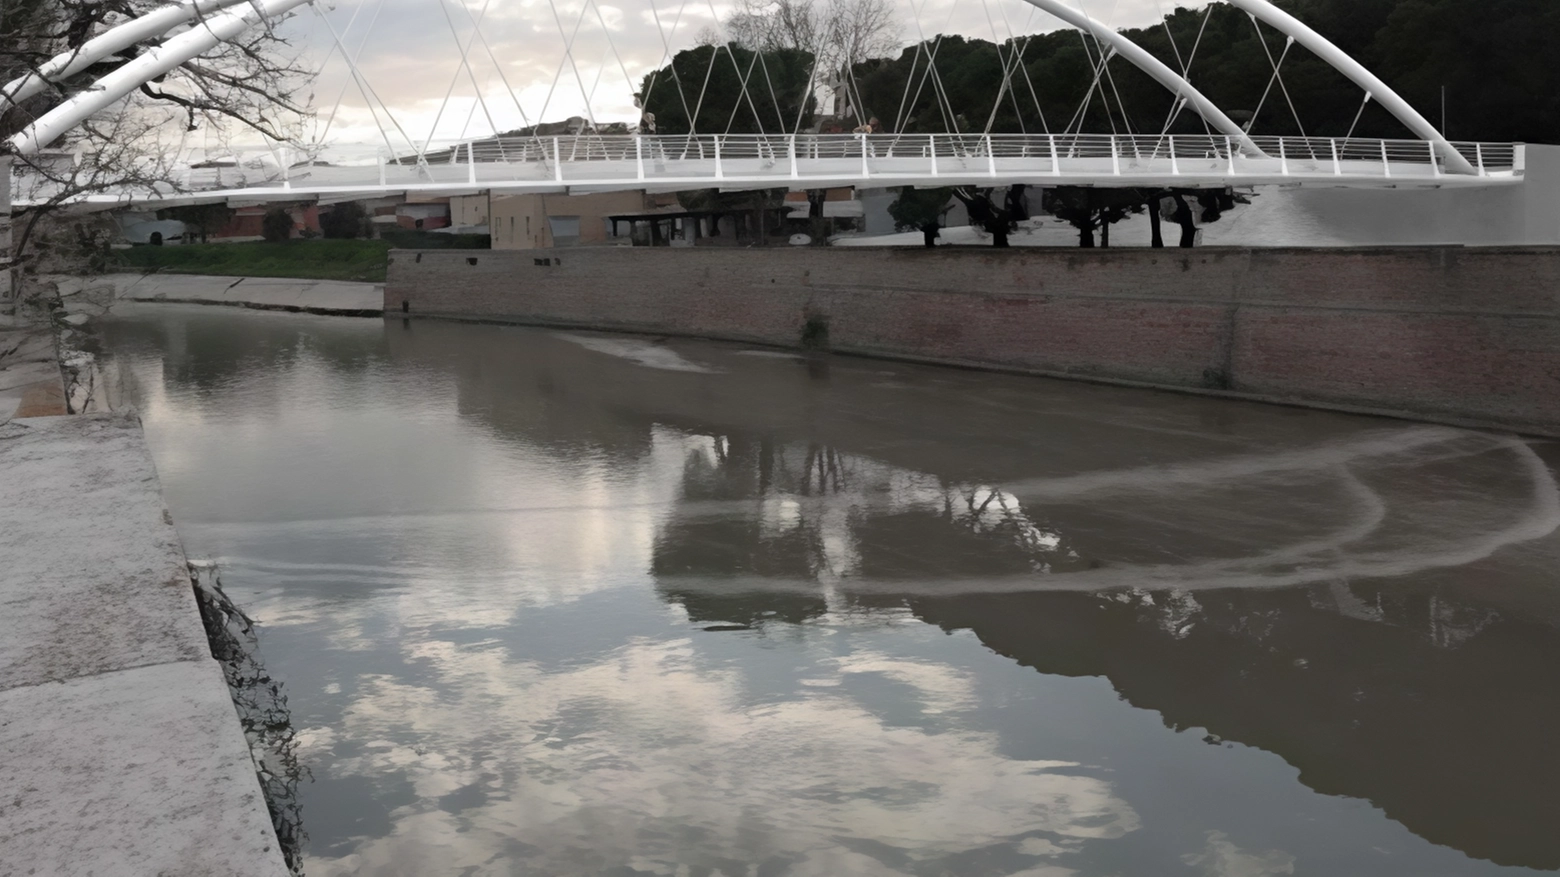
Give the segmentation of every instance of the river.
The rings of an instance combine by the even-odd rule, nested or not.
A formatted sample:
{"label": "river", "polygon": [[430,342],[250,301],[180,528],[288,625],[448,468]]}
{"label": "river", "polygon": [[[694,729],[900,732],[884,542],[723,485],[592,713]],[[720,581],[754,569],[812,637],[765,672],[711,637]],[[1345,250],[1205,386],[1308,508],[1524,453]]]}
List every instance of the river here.
{"label": "river", "polygon": [[172,513],[189,555],[218,563],[227,591],[261,621],[261,656],[285,689],[311,781],[300,788],[309,875],[1088,876],[1098,875],[1494,875],[1560,868],[1560,765],[1552,740],[1560,710],[1560,502],[1557,445],[1384,419],[844,357],[811,358],[736,345],[493,326],[317,317],[166,305],[124,306],[102,329],[107,373],[141,412]]}

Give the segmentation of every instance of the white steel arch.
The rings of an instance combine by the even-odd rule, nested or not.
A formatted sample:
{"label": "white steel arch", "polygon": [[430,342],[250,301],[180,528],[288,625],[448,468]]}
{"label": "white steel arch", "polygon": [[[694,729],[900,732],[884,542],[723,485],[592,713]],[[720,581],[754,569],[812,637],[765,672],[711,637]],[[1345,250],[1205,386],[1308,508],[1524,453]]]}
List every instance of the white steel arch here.
{"label": "white steel arch", "polygon": [[1450,171],[1472,175],[1477,171],[1447,140],[1440,131],[1386,84],[1343,50],[1294,17],[1273,5],[1269,0],[1225,0],[1232,5],[1265,22],[1314,53],[1367,92],[1371,98],[1379,102],[1417,136],[1433,144]]}
{"label": "white steel arch", "polygon": [[[0,100],[14,103],[43,91],[50,82],[71,75],[130,46],[162,35],[186,22],[201,19],[200,25],[164,40],[42,116],[7,143],[18,154],[34,153],[91,115],[120,100],[142,84],[173,69],[265,19],[313,0],[187,0],[157,9],[111,29],[73,51],[60,54],[32,72],[0,87]],[[1303,45],[1368,92],[1440,156],[1446,170],[1459,175],[1480,175],[1465,156],[1403,98],[1337,46],[1267,0],[1225,0]],[[1031,5],[1092,36],[1181,98],[1249,157],[1269,158],[1243,128],[1180,74],[1112,28],[1059,0],[1024,0]],[[225,10],[222,14],[203,19],[205,13]]]}
{"label": "white steel arch", "polygon": [[8,141],[11,150],[22,155],[33,154],[95,113],[115,103],[145,83],[208,51],[224,40],[230,39],[261,20],[282,14],[310,0],[264,0],[246,3],[241,7],[206,20],[203,24],[170,38],[104,76],[87,89],[44,114]]}
{"label": "white steel arch", "polygon": [[0,99],[15,104],[45,90],[50,83],[71,76],[104,59],[135,44],[162,36],[172,29],[197,17],[248,1],[244,0],[199,0],[160,7],[114,27],[76,48],[58,55],[26,74],[0,87]]}
{"label": "white steel arch", "polygon": [[1142,48],[1115,30],[1078,10],[1072,8],[1057,0],[1024,0],[1030,4],[1051,14],[1076,28],[1086,31],[1180,97],[1184,98],[1201,116],[1222,133],[1234,139],[1248,155],[1265,156],[1264,152],[1251,140],[1247,132],[1187,80]]}

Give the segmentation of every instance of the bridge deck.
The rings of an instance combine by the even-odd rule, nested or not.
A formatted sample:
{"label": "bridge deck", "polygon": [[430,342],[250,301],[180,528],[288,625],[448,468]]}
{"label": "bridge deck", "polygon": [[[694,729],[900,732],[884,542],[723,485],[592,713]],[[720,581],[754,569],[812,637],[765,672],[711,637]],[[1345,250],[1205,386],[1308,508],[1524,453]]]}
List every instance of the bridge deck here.
{"label": "bridge deck", "polygon": [[[504,137],[462,143],[363,165],[298,165],[279,170],[231,167],[190,169],[179,187],[134,195],[131,200],[146,202],[227,197],[264,200],[394,191],[575,191],[790,188],[997,185],[1010,184],[1188,188],[1282,184],[1342,187],[1423,187],[1494,186],[1521,182],[1524,169],[1524,147],[1512,144],[1453,143],[1477,172],[1455,174],[1430,142],[1369,139],[1253,138],[1260,151],[1254,154],[1223,136],[1001,135],[906,135],[751,135]],[[124,194],[90,199],[124,201]]]}

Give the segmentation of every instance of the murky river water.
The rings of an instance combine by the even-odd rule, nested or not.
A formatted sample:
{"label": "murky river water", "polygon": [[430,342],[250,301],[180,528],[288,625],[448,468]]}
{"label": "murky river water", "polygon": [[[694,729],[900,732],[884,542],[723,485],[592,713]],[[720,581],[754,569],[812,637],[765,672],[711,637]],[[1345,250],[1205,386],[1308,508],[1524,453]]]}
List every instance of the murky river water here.
{"label": "murky river water", "polygon": [[971,875],[1413,875],[1480,875],[1560,868],[1560,580],[1555,446],[1410,423],[847,358],[813,361],[737,346],[483,326],[344,319],[149,305],[105,327],[113,364],[140,407],[174,517],[191,556],[218,559],[228,590],[262,620],[263,658],[286,685],[314,781],[302,788],[309,875]]}

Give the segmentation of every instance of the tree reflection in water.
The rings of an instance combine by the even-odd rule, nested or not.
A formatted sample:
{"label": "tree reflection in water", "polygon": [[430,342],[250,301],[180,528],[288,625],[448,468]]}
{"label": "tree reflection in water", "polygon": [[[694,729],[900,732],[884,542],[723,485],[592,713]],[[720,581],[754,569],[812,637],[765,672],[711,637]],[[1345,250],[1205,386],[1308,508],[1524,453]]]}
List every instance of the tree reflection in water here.
{"label": "tree reflection in water", "polygon": [[[1320,792],[1368,799],[1427,839],[1503,864],[1560,869],[1560,845],[1550,827],[1560,823],[1560,760],[1548,756],[1550,733],[1560,715],[1560,634],[1552,627],[1490,608],[1443,588],[1383,578],[1354,582],[1322,575],[1307,586],[1258,589],[1048,586],[1044,577],[1101,569],[1054,518],[1038,524],[1023,503],[1001,487],[955,485],[818,445],[777,446],[771,439],[736,443],[721,435],[687,456],[682,497],[693,514],[672,513],[657,534],[654,566],[662,598],[681,604],[695,621],[795,622],[851,607],[908,606],[917,617],[948,630],[970,629],[991,649],[1046,674],[1107,677],[1130,704],[1159,712],[1168,728],[1205,728],[1211,742],[1234,741],[1276,752],[1300,769],[1300,780]],[[720,516],[700,516],[701,501],[747,497],[755,504],[750,517],[723,506]],[[1371,514],[1376,526],[1413,511],[1383,509]],[[1461,454],[1438,446],[1431,468]],[[1276,551],[1286,562],[1311,552],[1311,539],[1302,551]],[[1206,567],[1220,571],[1238,563],[1226,557]],[[1436,488],[1451,495],[1468,488],[1442,483]],[[1207,546],[1182,545],[1191,560]],[[986,576],[998,583],[986,594],[980,583]]]}

